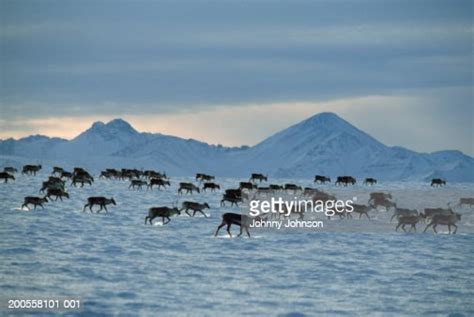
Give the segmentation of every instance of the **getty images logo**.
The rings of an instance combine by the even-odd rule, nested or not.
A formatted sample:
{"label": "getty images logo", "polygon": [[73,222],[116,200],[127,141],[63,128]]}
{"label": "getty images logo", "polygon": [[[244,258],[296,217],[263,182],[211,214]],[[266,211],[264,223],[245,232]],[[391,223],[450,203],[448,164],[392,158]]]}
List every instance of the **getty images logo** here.
{"label": "getty images logo", "polygon": [[270,214],[278,214],[287,217],[294,213],[298,214],[311,212],[316,213],[324,213],[325,216],[330,217],[334,216],[337,213],[341,213],[352,212],[354,209],[353,205],[355,198],[351,200],[302,200],[296,197],[291,200],[285,199],[282,197],[271,197],[271,200],[251,200],[249,206],[250,204],[249,212],[250,216],[255,217]]}

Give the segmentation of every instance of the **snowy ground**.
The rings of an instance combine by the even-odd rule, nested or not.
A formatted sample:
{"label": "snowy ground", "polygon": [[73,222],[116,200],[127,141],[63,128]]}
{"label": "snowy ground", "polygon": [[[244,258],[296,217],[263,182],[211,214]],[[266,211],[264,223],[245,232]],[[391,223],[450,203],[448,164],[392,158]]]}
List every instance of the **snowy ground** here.
{"label": "snowy ground", "polygon": [[[446,235],[447,227],[439,228],[443,234],[421,233],[425,225],[420,223],[416,234],[396,233],[389,213],[371,211],[371,219],[331,220],[329,224],[348,229],[335,232],[318,231],[254,232],[253,238],[228,238],[224,229],[218,238],[212,237],[223,212],[232,210],[238,212],[238,208],[218,207],[222,192],[182,196],[179,201],[188,199],[210,203],[209,218],[181,216],[174,218],[164,227],[157,218],[154,226],[144,225],[144,219],[150,206],[170,205],[177,200],[177,183],[185,179],[172,178],[172,187],[165,191],[128,191],[128,182],[97,180],[92,187],[68,188],[72,199],[45,204],[45,210],[28,211],[19,209],[24,196],[37,195],[42,180],[47,178],[46,170],[35,177],[17,176],[16,182],[0,185],[0,206],[2,214],[0,225],[0,287],[2,314],[6,313],[5,300],[11,298],[37,298],[60,297],[79,298],[84,308],[79,314],[92,315],[97,314],[170,316],[230,316],[243,314],[257,316],[350,315],[434,315],[469,316],[474,314],[474,208],[455,208],[463,214],[457,235]],[[450,184],[444,188],[434,189],[422,183],[388,183],[369,188],[358,185],[351,189],[325,186],[325,190],[342,199],[358,198],[358,203],[366,203],[370,191],[390,191],[400,207],[418,208],[431,207],[446,207],[447,202],[457,202],[460,197],[474,197],[474,186],[469,184]],[[118,206],[110,206],[108,214],[83,213],[82,208],[89,195],[114,196]],[[225,188],[237,187],[239,179],[216,179]],[[304,186],[313,186],[310,180],[271,180],[272,183],[294,182]]]}

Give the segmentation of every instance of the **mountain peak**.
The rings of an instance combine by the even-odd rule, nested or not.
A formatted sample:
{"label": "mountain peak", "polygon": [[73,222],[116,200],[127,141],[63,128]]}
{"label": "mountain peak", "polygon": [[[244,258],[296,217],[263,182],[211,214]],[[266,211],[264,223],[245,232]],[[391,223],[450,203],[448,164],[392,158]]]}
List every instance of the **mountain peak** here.
{"label": "mountain peak", "polygon": [[128,122],[120,118],[117,118],[112,120],[105,124],[105,123],[101,121],[97,121],[93,123],[89,131],[106,132],[111,132],[115,133],[117,132],[134,134],[138,133]]}
{"label": "mountain peak", "polygon": [[361,134],[359,130],[351,124],[336,114],[331,112],[321,112],[323,113],[318,113],[292,126],[285,130],[304,132],[308,133],[325,134],[340,133],[345,132],[351,134]]}
{"label": "mountain peak", "polygon": [[329,125],[350,125],[349,123],[340,117],[336,114],[331,112],[323,112],[314,115],[303,121],[302,123],[308,124]]}
{"label": "mountain peak", "polygon": [[100,136],[102,138],[109,139],[113,139],[125,137],[126,138],[135,136],[141,134],[133,128],[129,123],[122,119],[118,118],[119,119],[114,119],[106,123],[99,121],[94,122],[90,128],[78,135],[75,139],[77,139]]}
{"label": "mountain peak", "polygon": [[117,118],[110,121],[105,125],[106,127],[121,130],[125,130],[130,131],[136,133],[137,131],[126,121],[120,118]]}
{"label": "mountain peak", "polygon": [[102,121],[97,121],[93,123],[91,127],[91,129],[99,129],[105,125]]}
{"label": "mountain peak", "polygon": [[[271,148],[274,154],[278,151],[288,151],[279,155],[283,157],[287,157],[289,152],[294,156],[299,158],[304,157],[311,156],[313,152],[330,153],[338,153],[334,157],[344,152],[359,151],[362,147],[372,149],[369,151],[384,151],[386,147],[366,133],[358,129],[354,126],[334,113],[328,112],[323,112],[315,115],[273,135],[254,147],[260,151],[266,151],[266,149]],[[282,161],[277,164],[283,165]]]}
{"label": "mountain peak", "polygon": [[308,119],[308,120],[315,119],[324,120],[328,120],[341,119],[338,115],[332,112],[322,112],[314,115],[309,118]]}

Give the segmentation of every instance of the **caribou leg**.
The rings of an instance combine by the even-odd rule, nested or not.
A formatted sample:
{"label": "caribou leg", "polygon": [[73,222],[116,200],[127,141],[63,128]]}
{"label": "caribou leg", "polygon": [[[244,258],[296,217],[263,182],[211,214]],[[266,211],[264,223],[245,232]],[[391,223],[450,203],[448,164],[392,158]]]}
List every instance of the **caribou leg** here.
{"label": "caribou leg", "polygon": [[225,226],[225,222],[223,221],[218,227],[216,231],[214,236],[218,236],[217,235],[220,229],[224,226]]}

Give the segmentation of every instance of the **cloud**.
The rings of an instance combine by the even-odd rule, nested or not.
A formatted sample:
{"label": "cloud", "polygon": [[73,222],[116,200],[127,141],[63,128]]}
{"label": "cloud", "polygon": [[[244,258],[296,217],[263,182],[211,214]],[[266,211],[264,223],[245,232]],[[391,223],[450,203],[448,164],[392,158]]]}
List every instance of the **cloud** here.
{"label": "cloud", "polygon": [[430,42],[445,43],[469,39],[473,34],[473,27],[469,24],[452,24],[440,26],[426,25],[391,25],[384,23],[376,24],[360,24],[349,26],[330,26],[298,27],[294,28],[288,27],[284,28],[276,26],[254,29],[240,28],[236,30],[228,29],[219,29],[198,33],[194,33],[188,37],[161,37],[160,41],[183,44],[188,43],[204,46],[248,47],[253,48],[286,48],[290,46],[325,47],[347,47],[362,46],[372,48],[383,45],[391,47],[404,45],[420,47],[422,43],[426,44]]}
{"label": "cloud", "polygon": [[[452,147],[469,150],[465,134],[472,137],[467,120],[472,104],[473,50],[472,2],[420,1],[343,1],[298,1],[293,3],[258,1],[247,2],[233,1],[125,2],[112,6],[107,2],[85,1],[65,5],[56,1],[6,1],[2,2],[0,37],[2,81],[0,88],[1,131],[3,136],[41,131],[70,137],[96,118],[130,117],[146,129],[147,118],[157,119],[170,132],[226,144],[254,143],[268,134],[321,109],[342,113],[366,130],[390,144],[406,144],[415,149],[426,150],[448,147],[445,137],[437,135],[436,139],[403,137],[396,128],[433,137],[443,125],[442,133],[451,137]],[[83,121],[81,128],[60,124],[73,118]],[[215,123],[204,132],[202,127],[208,117]],[[255,115],[266,118],[258,125],[250,120]],[[390,122],[379,123],[384,114],[390,114]],[[378,105],[372,102],[376,96],[383,97]],[[44,120],[57,120],[58,128]],[[374,106],[362,105],[356,100],[363,100]],[[347,100],[347,109],[338,103]],[[244,128],[237,126],[236,115]],[[451,117],[462,122],[453,124]],[[179,122],[187,122],[188,129]]]}

